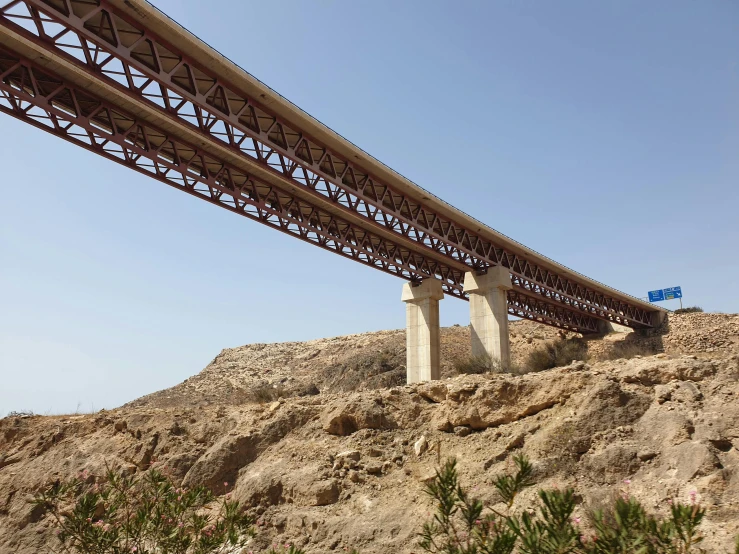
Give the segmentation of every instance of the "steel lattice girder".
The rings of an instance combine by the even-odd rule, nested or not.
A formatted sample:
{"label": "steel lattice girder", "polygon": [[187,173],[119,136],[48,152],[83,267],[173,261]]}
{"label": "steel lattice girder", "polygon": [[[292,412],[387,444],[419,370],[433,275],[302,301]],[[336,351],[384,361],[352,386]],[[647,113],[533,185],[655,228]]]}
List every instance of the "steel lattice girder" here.
{"label": "steel lattice girder", "polygon": [[565,309],[558,305],[546,302],[541,299],[523,294],[518,288],[507,291],[507,298],[508,312],[518,317],[528,319],[549,325],[566,329],[577,329],[581,334],[596,333],[600,331],[597,319],[590,317],[585,314]]}
{"label": "steel lattice girder", "polygon": [[[40,68],[16,53],[0,48],[0,110],[105,157],[193,195],[336,253],[408,280],[418,279],[425,273],[445,273],[451,269],[423,266],[429,261],[382,238],[360,229],[308,202],[274,186],[264,183],[185,142],[68,83],[45,68]],[[528,296],[522,290],[514,295],[518,304],[537,307],[542,317],[531,308],[523,317],[584,333],[597,331],[597,320]],[[510,303],[509,313],[520,316],[521,310],[516,303]],[[464,299],[461,289],[452,289],[450,293]]]}
{"label": "steel lattice girder", "polygon": [[416,244],[415,250],[422,255],[430,251],[443,255],[474,270],[483,270],[488,266],[502,264],[510,270],[515,281],[528,291],[592,316],[635,327],[651,325],[651,313],[645,309],[599,292],[491,242],[435,212],[420,201],[391,188],[359,167],[319,144],[304,133],[276,117],[265,108],[164,42],[141,25],[125,16],[104,0],[15,0],[0,10],[0,23],[24,27],[39,41],[83,65],[95,74],[106,77],[130,93],[146,100],[171,115],[296,183],[314,190],[375,224],[379,224]]}
{"label": "steel lattice girder", "polygon": [[439,269],[415,265],[414,254],[361,230],[307,202],[270,185],[255,180],[251,176],[144,122],[105,101],[67,83],[47,70],[38,67],[14,53],[0,48],[0,110],[94,152],[189,193],[300,238],[364,263],[410,280],[426,272],[435,272]]}

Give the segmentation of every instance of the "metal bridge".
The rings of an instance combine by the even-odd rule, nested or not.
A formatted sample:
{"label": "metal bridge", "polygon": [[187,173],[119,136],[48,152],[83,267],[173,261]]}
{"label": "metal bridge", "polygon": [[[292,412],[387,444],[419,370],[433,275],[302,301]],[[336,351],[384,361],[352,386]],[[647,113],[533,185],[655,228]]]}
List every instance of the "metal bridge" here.
{"label": "metal bridge", "polygon": [[283,98],[143,0],[0,0],[0,108],[3,112],[180,190],[343,256],[417,284],[431,278],[439,280],[445,294],[465,299],[465,273],[484,274],[496,265],[509,271],[512,285],[506,289],[507,312],[513,315],[585,334],[598,332],[604,321],[635,328],[649,328],[660,322],[663,310],[583,276],[493,230],[407,180]]}

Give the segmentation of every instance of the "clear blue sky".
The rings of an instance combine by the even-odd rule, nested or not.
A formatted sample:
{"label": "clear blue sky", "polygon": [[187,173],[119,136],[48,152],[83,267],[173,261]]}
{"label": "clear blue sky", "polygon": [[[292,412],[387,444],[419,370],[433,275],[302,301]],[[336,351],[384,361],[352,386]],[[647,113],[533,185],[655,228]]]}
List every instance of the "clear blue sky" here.
{"label": "clear blue sky", "polygon": [[[739,236],[739,5],[736,1],[492,2],[288,1],[270,2],[159,0],[155,5],[281,94],[410,179],[509,236],[589,276],[639,297],[654,288],[682,285],[686,303],[717,311],[738,312]],[[1,200],[0,205],[0,414],[19,409],[58,412],[111,407],[196,374],[223,348],[256,342],[299,340],[405,326],[400,280],[330,254],[171,189],[3,115],[0,119]],[[441,304],[443,324],[466,324],[468,304],[450,297]]]}

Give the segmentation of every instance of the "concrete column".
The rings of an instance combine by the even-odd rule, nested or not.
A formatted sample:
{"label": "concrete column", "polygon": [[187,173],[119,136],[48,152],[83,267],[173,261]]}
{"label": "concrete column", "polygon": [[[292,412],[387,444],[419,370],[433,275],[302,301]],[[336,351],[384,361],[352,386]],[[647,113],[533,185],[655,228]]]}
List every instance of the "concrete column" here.
{"label": "concrete column", "polygon": [[599,333],[604,335],[612,333],[629,333],[633,331],[631,328],[618,324],[614,322],[602,320],[598,320],[598,327]]}
{"label": "concrete column", "polygon": [[406,303],[407,324],[406,329],[407,353],[407,383],[412,383],[440,379],[440,338],[439,315],[439,301],[444,298],[441,281],[434,279],[426,279],[420,285],[414,286],[410,283],[404,284],[401,300]]}
{"label": "concrete column", "polygon": [[653,327],[656,329],[660,328],[665,321],[668,317],[668,312],[663,310],[653,312],[651,318]]}
{"label": "concrete column", "polygon": [[486,274],[478,275],[472,272],[465,273],[464,291],[470,294],[470,314],[472,349],[472,356],[478,356],[487,355],[500,362],[503,367],[510,366],[510,350],[506,291],[512,288],[509,270],[503,266],[489,267]]}

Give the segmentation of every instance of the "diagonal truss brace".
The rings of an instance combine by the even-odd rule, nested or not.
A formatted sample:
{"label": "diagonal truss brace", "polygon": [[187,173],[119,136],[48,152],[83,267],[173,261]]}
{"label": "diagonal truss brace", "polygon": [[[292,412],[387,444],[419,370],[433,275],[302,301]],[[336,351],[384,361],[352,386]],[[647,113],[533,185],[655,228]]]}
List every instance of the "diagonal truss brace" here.
{"label": "diagonal truss brace", "polygon": [[[419,279],[429,273],[436,274],[440,268],[423,266],[426,260],[382,238],[364,231],[308,202],[278,188],[262,182],[183,141],[68,83],[48,70],[39,67],[11,51],[0,49],[0,110],[116,162],[219,206],[346,257],[408,280]],[[556,313],[557,307],[520,294],[530,304],[537,302],[552,315],[543,319],[532,311],[522,316],[576,331],[586,333],[597,329],[597,321],[591,318],[577,319],[579,314],[566,310]],[[446,292],[464,299],[462,289],[451,289]],[[521,315],[521,310],[511,304],[510,314]]]}
{"label": "diagonal truss brace", "polygon": [[[20,26],[40,41],[79,63],[95,74],[105,77],[130,93],[146,100],[171,115],[297,184],[311,189],[372,222],[418,244],[416,250],[422,257],[427,249],[442,254],[475,270],[501,264],[510,269],[515,283],[529,293],[591,316],[633,326],[651,326],[651,315],[645,309],[593,290],[489,241],[435,212],[421,202],[384,184],[376,178],[272,114],[265,108],[161,40],[135,21],[128,19],[104,0],[15,0],[0,10],[0,23]],[[456,285],[461,285],[461,272],[456,272]]]}
{"label": "diagonal truss brace", "polygon": [[[413,253],[353,226],[340,218],[278,188],[256,180],[251,176],[140,120],[109,103],[71,85],[47,70],[38,67],[14,53],[0,48],[0,110],[6,113],[146,175],[215,204],[332,251],[408,280],[418,279],[424,274],[437,272],[438,268],[419,265]],[[449,292],[461,296],[461,290]]]}

